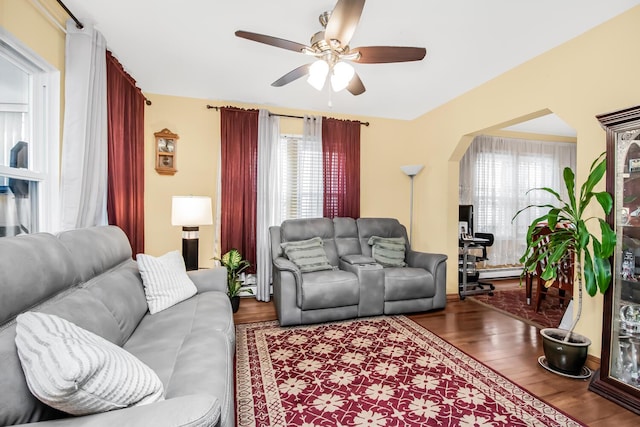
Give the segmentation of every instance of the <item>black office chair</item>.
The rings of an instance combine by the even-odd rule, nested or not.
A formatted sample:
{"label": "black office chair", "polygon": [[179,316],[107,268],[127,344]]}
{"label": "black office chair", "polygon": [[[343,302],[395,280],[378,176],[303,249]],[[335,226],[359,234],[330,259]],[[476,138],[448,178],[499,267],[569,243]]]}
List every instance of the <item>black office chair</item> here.
{"label": "black office chair", "polygon": [[[488,242],[481,244],[475,246],[482,249],[482,255],[475,260],[478,262],[485,261],[489,259],[487,255],[487,248],[493,245],[494,241],[494,235],[491,233],[484,233],[478,232],[474,234],[476,238],[486,239]],[[477,280],[478,288],[485,289],[485,287],[491,290],[495,290],[495,286],[491,283]]]}

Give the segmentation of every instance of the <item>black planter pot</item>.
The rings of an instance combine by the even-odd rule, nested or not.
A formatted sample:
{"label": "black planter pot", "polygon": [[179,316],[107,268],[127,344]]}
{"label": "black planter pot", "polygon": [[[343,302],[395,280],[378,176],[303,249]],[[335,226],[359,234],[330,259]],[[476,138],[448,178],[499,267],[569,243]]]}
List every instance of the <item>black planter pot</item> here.
{"label": "black planter pot", "polygon": [[240,296],[236,295],[237,296],[230,297],[231,306],[232,306],[233,313],[235,313],[238,311],[240,303]]}
{"label": "black planter pot", "polygon": [[540,331],[543,338],[543,346],[546,362],[551,370],[561,374],[576,376],[582,373],[588,354],[588,348],[591,343],[590,339],[574,332],[569,342],[564,342],[563,340],[569,331],[563,329],[553,328],[545,328]]}

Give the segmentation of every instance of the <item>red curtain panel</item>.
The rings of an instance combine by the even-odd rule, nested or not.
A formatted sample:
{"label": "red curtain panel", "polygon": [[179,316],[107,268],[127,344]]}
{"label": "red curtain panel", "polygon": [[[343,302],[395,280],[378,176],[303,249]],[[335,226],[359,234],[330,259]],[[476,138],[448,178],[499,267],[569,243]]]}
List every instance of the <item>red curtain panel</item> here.
{"label": "red curtain panel", "polygon": [[359,218],[360,212],[360,121],[341,120],[323,117],[322,128],[323,161],[324,185],[324,199],[323,216],[328,218],[339,217],[346,217]]}
{"label": "red curtain panel", "polygon": [[134,255],[144,252],[144,112],[145,98],[130,75],[126,72],[118,61],[107,51],[108,154],[108,193],[107,208],[109,224],[119,226],[129,238]]}
{"label": "red curtain panel", "polygon": [[256,258],[256,222],[257,200],[257,162],[258,140],[258,110],[249,110],[227,107],[222,107],[221,112],[221,230],[220,242],[222,255],[234,247],[252,264],[251,272],[255,272]]}

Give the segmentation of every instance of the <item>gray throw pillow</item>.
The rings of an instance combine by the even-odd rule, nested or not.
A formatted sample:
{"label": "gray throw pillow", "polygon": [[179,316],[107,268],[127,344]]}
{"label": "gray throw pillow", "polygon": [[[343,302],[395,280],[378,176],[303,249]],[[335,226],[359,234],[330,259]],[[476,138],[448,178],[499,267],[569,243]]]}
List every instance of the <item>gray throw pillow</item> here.
{"label": "gray throw pillow", "polygon": [[287,256],[303,273],[326,270],[332,270],[333,268],[328,259],[323,246],[323,240],[319,237],[315,237],[307,240],[281,243],[281,246]]}
{"label": "gray throw pillow", "polygon": [[385,238],[377,236],[373,236],[368,240],[368,244],[372,246],[372,255],[375,260],[384,267],[403,267],[407,265],[404,260],[405,258],[405,241],[404,237],[390,238]]}

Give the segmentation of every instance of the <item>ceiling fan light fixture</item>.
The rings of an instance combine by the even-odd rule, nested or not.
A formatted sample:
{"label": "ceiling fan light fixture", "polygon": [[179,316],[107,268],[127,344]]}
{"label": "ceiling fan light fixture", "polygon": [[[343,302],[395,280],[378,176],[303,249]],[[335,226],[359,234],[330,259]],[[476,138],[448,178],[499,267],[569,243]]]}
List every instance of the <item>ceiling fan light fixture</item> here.
{"label": "ceiling fan light fixture", "polygon": [[334,91],[338,92],[346,88],[352,79],[355,73],[354,67],[345,62],[339,62],[334,65],[331,76],[331,84]]}
{"label": "ceiling fan light fixture", "polygon": [[323,89],[329,69],[329,66],[327,62],[323,60],[318,60],[311,65],[309,69],[309,75],[306,81],[312,86],[319,91]]}

